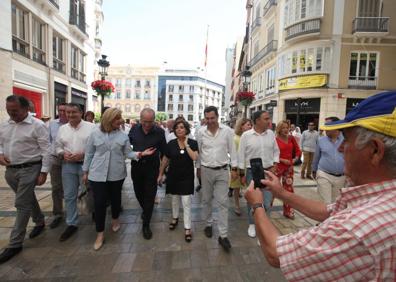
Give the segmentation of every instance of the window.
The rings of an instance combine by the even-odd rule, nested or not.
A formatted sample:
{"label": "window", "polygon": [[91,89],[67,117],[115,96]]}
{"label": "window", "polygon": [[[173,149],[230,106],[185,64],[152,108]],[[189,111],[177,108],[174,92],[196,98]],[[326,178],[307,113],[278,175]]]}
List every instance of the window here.
{"label": "window", "polygon": [[173,119],[173,114],[169,114],[168,117],[169,115],[169,119]]}
{"label": "window", "polygon": [[117,78],[116,81],[115,86],[117,87],[121,87],[122,81],[121,79]]}
{"label": "window", "polygon": [[173,95],[169,95],[169,101],[172,102],[173,100]]}
{"label": "window", "polygon": [[79,58],[79,79],[80,81],[85,83],[86,81],[85,68],[86,61],[86,57],[85,53],[83,53],[80,49]]}
{"label": "window", "polygon": [[179,102],[182,102],[183,100],[183,95],[179,95]]}
{"label": "window", "polygon": [[141,111],[141,107],[140,104],[135,104],[135,105],[134,109],[136,113],[137,113]]}
{"label": "window", "polygon": [[284,10],[284,16],[285,22],[284,20],[285,27],[289,26],[301,20],[319,17],[323,16],[322,15],[323,0],[286,0]]}
{"label": "window", "polygon": [[136,80],[135,85],[136,88],[140,88],[141,86],[141,81],[140,80]]}
{"label": "window", "polygon": [[380,5],[381,0],[359,0],[358,16],[361,17],[380,17],[382,13]]}
{"label": "window", "polygon": [[78,79],[78,55],[79,51],[78,48],[73,45],[71,47],[71,76],[76,79]]}
{"label": "window", "polygon": [[178,104],[178,111],[184,111],[184,109],[183,104]]}
{"label": "window", "polygon": [[294,51],[292,57],[292,71],[290,72],[295,73],[297,72],[297,61],[298,57],[297,55],[297,51]]}
{"label": "window", "polygon": [[189,90],[192,94],[194,91],[194,86],[192,85],[189,86]]}
{"label": "window", "polygon": [[150,94],[148,90],[146,90],[144,94],[144,99],[146,100],[150,100]]}
{"label": "window", "polygon": [[267,44],[273,40],[274,40],[274,24],[272,24],[267,30]]}
{"label": "window", "polygon": [[314,58],[314,50],[313,48],[309,48],[308,50],[307,61],[307,72],[309,72],[313,70]]}
{"label": "window", "polygon": [[253,56],[256,56],[260,50],[259,49],[259,41],[258,40],[254,43],[254,47]]}
{"label": "window", "polygon": [[168,92],[174,92],[174,85],[169,85],[168,88]]}
{"label": "window", "polygon": [[53,68],[56,70],[60,72],[65,73],[66,69],[65,68],[65,61],[64,57],[65,41],[63,38],[58,35],[54,33],[53,40]]}
{"label": "window", "polygon": [[131,79],[126,79],[126,87],[131,87]]}
{"label": "window", "polygon": [[275,67],[270,67],[272,68],[267,69],[265,74],[266,80],[266,94],[273,93],[275,89],[275,80],[276,82],[275,73]]}
{"label": "window", "polygon": [[193,95],[189,95],[189,102],[193,102],[194,98],[193,100]]}
{"label": "window", "polygon": [[192,112],[193,110],[193,105],[188,105],[188,111]]}
{"label": "window", "polygon": [[145,87],[150,88],[151,86],[151,84],[149,80],[146,80],[145,85]]}
{"label": "window", "polygon": [[131,105],[130,104],[126,104],[125,107],[125,111],[126,113],[130,113],[131,111]]}
{"label": "window", "polygon": [[46,37],[46,26],[35,18],[36,17],[32,17],[32,36],[33,56],[33,60],[39,63],[44,64],[46,63],[45,40],[46,40],[45,35]]}
{"label": "window", "polygon": [[21,9],[14,4],[12,4],[12,37],[13,51],[14,51],[29,58],[29,17],[28,12]]}
{"label": "window", "polygon": [[173,111],[173,104],[168,104],[168,111]]}
{"label": "window", "polygon": [[135,93],[135,99],[140,100],[141,98],[141,94],[139,90],[136,90]]}
{"label": "window", "polygon": [[128,99],[132,98],[131,97],[131,91],[128,89],[127,88],[125,98]]}
{"label": "window", "polygon": [[193,115],[188,115],[188,121],[193,121]]}
{"label": "window", "polygon": [[377,57],[378,57],[377,53],[363,52],[352,52],[351,55],[350,65],[349,80],[376,80]]}
{"label": "window", "polygon": [[179,92],[183,93],[184,91],[184,86],[183,85],[179,85],[178,90],[179,88]]}
{"label": "window", "polygon": [[116,99],[121,99],[121,91],[119,90],[117,90],[116,95]]}

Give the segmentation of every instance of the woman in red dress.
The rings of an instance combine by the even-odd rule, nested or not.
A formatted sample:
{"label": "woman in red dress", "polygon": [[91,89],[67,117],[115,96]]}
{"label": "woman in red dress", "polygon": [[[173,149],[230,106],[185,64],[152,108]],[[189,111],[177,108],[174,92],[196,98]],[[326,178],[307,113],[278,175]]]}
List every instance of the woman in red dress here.
{"label": "woman in red dress", "polygon": [[[294,172],[293,167],[294,163],[298,160],[301,155],[301,151],[296,141],[293,136],[289,134],[289,125],[286,121],[282,121],[277,124],[276,130],[276,139],[280,152],[279,162],[277,166],[277,175],[281,181],[283,188],[288,191],[292,193],[294,192],[293,185],[293,176]],[[289,205],[284,203],[283,206],[283,215],[288,218],[294,219],[294,212]]]}

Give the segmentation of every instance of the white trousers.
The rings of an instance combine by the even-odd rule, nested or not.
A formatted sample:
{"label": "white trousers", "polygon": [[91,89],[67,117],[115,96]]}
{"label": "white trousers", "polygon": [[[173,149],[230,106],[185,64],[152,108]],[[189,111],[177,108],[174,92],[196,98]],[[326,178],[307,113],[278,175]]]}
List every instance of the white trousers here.
{"label": "white trousers", "polygon": [[181,198],[183,209],[183,214],[184,228],[187,229],[191,229],[191,195],[172,195],[172,217],[175,218],[179,218],[180,200]]}
{"label": "white trousers", "polygon": [[341,176],[337,177],[320,170],[318,170],[317,173],[316,179],[318,187],[318,192],[319,194],[322,198],[325,203],[328,204],[335,202],[335,201],[337,197],[340,193],[340,189],[344,187],[345,187],[346,183],[345,180],[345,176]]}

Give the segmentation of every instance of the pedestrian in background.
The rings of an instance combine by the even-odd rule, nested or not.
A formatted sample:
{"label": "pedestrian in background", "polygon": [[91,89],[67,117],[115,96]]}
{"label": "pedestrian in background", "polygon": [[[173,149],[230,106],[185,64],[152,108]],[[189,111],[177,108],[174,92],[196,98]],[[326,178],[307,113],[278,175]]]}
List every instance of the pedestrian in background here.
{"label": "pedestrian in background", "polygon": [[[292,135],[289,134],[289,123],[285,121],[278,122],[276,129],[276,139],[279,149],[280,153],[279,158],[279,163],[277,164],[276,173],[277,177],[280,179],[283,189],[291,193],[294,193],[293,185],[294,169],[294,164],[300,159],[301,153],[299,146],[297,142]],[[283,215],[287,218],[294,219],[294,212],[292,208],[288,204],[284,202],[283,205]]]}
{"label": "pedestrian in background", "polygon": [[178,224],[180,201],[182,201],[184,221],[185,237],[185,242],[191,242],[192,238],[191,225],[191,196],[194,192],[194,161],[196,161],[198,157],[198,145],[196,141],[187,137],[190,133],[190,126],[188,122],[183,119],[180,119],[174,123],[173,131],[177,137],[167,143],[167,148],[165,154],[162,159],[158,180],[158,184],[162,184],[165,168],[169,165],[167,173],[166,184],[166,193],[172,195],[172,219],[169,225],[169,230],[174,230]]}
{"label": "pedestrian in background", "polygon": [[[324,202],[328,204],[335,202],[336,198],[339,194],[341,188],[345,187],[345,176],[343,171],[344,167],[344,157],[343,153],[339,151],[339,147],[343,143],[344,139],[343,135],[340,130],[325,130],[325,136],[319,137],[314,157],[314,160],[312,165],[313,177],[316,179],[318,191]],[[340,119],[336,117],[329,117],[325,119],[325,123],[335,122]]]}
{"label": "pedestrian in background", "polygon": [[308,125],[308,129],[304,131],[301,137],[301,147],[303,154],[303,163],[301,169],[301,179],[306,179],[304,178],[312,179],[312,163],[314,156],[314,155],[316,148],[317,139],[319,138],[319,134],[318,133],[315,129],[315,125],[313,122],[309,122]]}
{"label": "pedestrian in background", "polygon": [[58,109],[58,118],[50,122],[49,127],[49,140],[51,144],[51,160],[52,164],[50,172],[51,188],[51,193],[53,204],[53,217],[51,222],[48,226],[52,229],[58,227],[62,221],[63,215],[63,197],[64,193],[62,179],[62,161],[56,153],[55,142],[56,144],[57,135],[60,127],[68,122],[66,114],[66,103],[61,103],[57,105]]}
{"label": "pedestrian in background", "polygon": [[95,116],[94,112],[91,111],[87,111],[84,116],[84,120],[91,123],[95,123]]}
{"label": "pedestrian in background", "polygon": [[147,150],[143,152],[133,152],[127,135],[119,128],[123,121],[121,109],[113,108],[109,108],[103,115],[99,127],[95,127],[88,139],[86,147],[83,168],[83,182],[87,184],[88,180],[91,188],[93,190],[95,213],[95,220],[97,236],[94,246],[94,250],[99,250],[102,246],[104,242],[104,230],[106,214],[106,203],[111,202],[112,224],[112,231],[117,232],[120,228],[119,218],[121,203],[121,191],[124,180],[127,174],[126,169],[125,159],[129,158],[137,160],[140,157],[152,154],[155,150]]}
{"label": "pedestrian in background", "polygon": [[0,255],[0,264],[6,262],[20,252],[22,249],[27,226],[31,216],[35,225],[28,238],[34,238],[41,234],[45,226],[44,216],[35,195],[35,186],[44,184],[51,166],[50,153],[50,146],[47,128],[41,120],[35,118],[28,113],[29,109],[29,102],[25,97],[12,95],[6,98],[6,109],[10,119],[0,124],[0,165],[6,166],[5,177],[7,183],[15,193],[15,200],[16,216],[14,226],[11,232],[8,246],[4,250]]}
{"label": "pedestrian in background", "polygon": [[66,221],[67,227],[61,235],[59,240],[62,242],[70,238],[78,229],[78,217],[77,200],[79,189],[82,184],[82,168],[87,140],[92,131],[96,126],[92,123],[82,120],[83,112],[78,104],[71,103],[66,105],[66,112],[68,123],[60,127],[57,135],[56,144],[56,152],[58,156],[62,161],[62,180],[64,191],[64,195],[66,210]]}
{"label": "pedestrian in background", "polygon": [[150,223],[153,211],[155,198],[157,191],[157,181],[159,173],[160,163],[160,153],[164,154],[166,149],[166,142],[164,130],[155,124],[155,111],[149,108],[144,108],[140,114],[140,123],[134,126],[129,133],[129,139],[134,151],[139,151],[143,152],[147,149],[152,148],[156,150],[152,155],[144,156],[137,161],[132,160],[131,165],[131,176],[136,197],[143,211],[141,216],[143,221],[142,232],[144,238],[148,240],[152,238],[152,232],[150,227]]}
{"label": "pedestrian in background", "polygon": [[233,138],[234,134],[231,128],[219,123],[219,116],[217,108],[213,106],[209,106],[205,108],[204,113],[207,125],[200,128],[197,135],[197,138],[200,156],[196,166],[200,168],[197,172],[201,177],[202,183],[202,217],[206,224],[204,231],[206,237],[211,238],[213,234],[212,226],[213,222],[213,217],[212,200],[214,199],[218,207],[218,227],[219,233],[218,242],[226,252],[231,249],[231,244],[228,238],[228,205],[229,171],[229,166],[231,163],[231,169],[236,168],[237,164],[237,158]]}
{"label": "pedestrian in background", "polygon": [[[239,197],[240,199],[240,191],[244,186],[241,182],[239,168],[235,168],[231,170],[230,183],[230,188],[232,192],[231,195],[233,194],[234,196],[234,202],[235,206],[234,211],[237,216],[241,216],[240,202]],[[234,141],[235,151],[238,152],[240,141],[241,135],[246,131],[251,129],[252,127],[252,123],[250,119],[244,118],[240,118],[236,123],[234,133],[235,133],[234,137]]]}
{"label": "pedestrian in background", "polygon": [[[252,118],[253,124],[253,128],[243,133],[241,137],[238,153],[238,165],[240,172],[240,176],[243,177],[242,182],[243,184],[250,183],[253,178],[250,164],[250,160],[256,158],[261,158],[263,167],[264,169],[276,172],[276,166],[279,161],[279,148],[277,144],[274,132],[269,128],[272,124],[270,114],[266,111],[258,111],[253,113]],[[260,189],[264,195],[262,203],[265,207],[266,212],[270,215],[272,203],[272,196],[271,192],[265,189]],[[248,203],[248,220],[249,224],[248,231],[248,236],[254,238],[256,234],[255,226],[252,214],[252,207]],[[244,172],[246,169],[246,176],[244,176]]]}

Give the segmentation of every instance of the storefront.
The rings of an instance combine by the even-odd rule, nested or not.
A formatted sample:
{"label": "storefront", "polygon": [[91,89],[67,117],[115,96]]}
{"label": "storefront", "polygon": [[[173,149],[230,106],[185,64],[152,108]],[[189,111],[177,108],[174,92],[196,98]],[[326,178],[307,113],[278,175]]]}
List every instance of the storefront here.
{"label": "storefront", "polygon": [[55,98],[54,109],[55,117],[59,116],[58,115],[58,105],[62,103],[66,103],[67,91],[67,86],[57,82],[55,82],[54,86]]}
{"label": "storefront", "polygon": [[42,94],[38,92],[33,91],[24,89],[23,88],[13,87],[13,94],[15,95],[22,96],[26,98],[32,103],[32,108],[31,106],[30,111],[36,118],[41,118],[42,114]]}
{"label": "storefront", "polygon": [[77,104],[79,104],[83,112],[85,113],[86,109],[87,97],[87,93],[73,88],[71,90],[72,97],[71,102]]}
{"label": "storefront", "polygon": [[317,126],[319,122],[320,106],[321,98],[310,98],[312,99],[296,98],[298,99],[285,100],[285,107],[286,119],[290,120],[291,123],[297,125],[297,119],[299,120],[298,125],[303,130],[307,129],[307,124],[310,122],[314,122]]}

